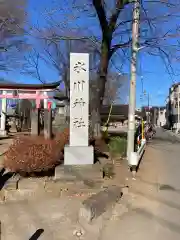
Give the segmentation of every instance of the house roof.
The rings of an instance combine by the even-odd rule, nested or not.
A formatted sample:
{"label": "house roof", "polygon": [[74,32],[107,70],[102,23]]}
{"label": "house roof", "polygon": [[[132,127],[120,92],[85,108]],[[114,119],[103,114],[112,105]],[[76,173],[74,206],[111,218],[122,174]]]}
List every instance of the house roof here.
{"label": "house roof", "polygon": [[69,100],[69,98],[60,90],[58,90],[54,92],[54,98],[55,100],[60,101]]}
{"label": "house roof", "polygon": [[[113,105],[111,115],[119,115],[128,116],[128,105]],[[108,105],[103,105],[101,109],[101,115],[105,115],[109,114],[110,108],[112,106]]]}
{"label": "house roof", "polygon": [[[118,104],[120,105],[116,104],[118,105],[113,105],[112,110],[112,115],[123,115],[128,117],[129,105],[127,104]],[[101,111],[102,116],[104,114],[108,114],[110,110],[110,105],[103,105]],[[141,115],[141,111],[137,111],[136,109],[135,114],[137,115]]]}
{"label": "house roof", "polygon": [[150,108],[148,106],[144,106],[143,105],[142,110],[145,110],[149,108],[150,109],[151,112],[152,111],[155,109],[158,110],[162,110],[166,109],[166,106],[154,106],[150,107]]}
{"label": "house roof", "polygon": [[[125,104],[127,105],[113,105],[111,114],[110,119],[115,121],[116,120],[127,120],[128,118],[129,105]],[[102,105],[101,114],[101,118],[103,119],[107,118],[107,117],[109,114],[110,109],[110,105],[108,106],[109,105],[104,105],[103,107]],[[135,112],[136,116],[140,116],[141,118],[141,112],[139,111],[137,111]]]}

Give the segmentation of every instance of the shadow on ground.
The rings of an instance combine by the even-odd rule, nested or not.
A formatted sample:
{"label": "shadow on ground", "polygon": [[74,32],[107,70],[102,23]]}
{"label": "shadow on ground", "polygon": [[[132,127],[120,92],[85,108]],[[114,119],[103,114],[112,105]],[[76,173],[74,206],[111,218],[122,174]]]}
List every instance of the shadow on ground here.
{"label": "shadow on ground", "polygon": [[4,167],[0,172],[0,190],[2,190],[2,189],[5,184],[14,174],[15,173],[11,173],[9,172],[4,174],[5,170]]}
{"label": "shadow on ground", "polygon": [[44,230],[45,229],[39,229],[28,239],[31,240],[36,240],[43,234]]}
{"label": "shadow on ground", "polygon": [[98,150],[94,151],[94,163],[100,162],[99,158],[109,159],[108,158],[110,157],[108,155]]}
{"label": "shadow on ground", "polygon": [[11,139],[15,137],[11,134],[7,136],[0,137],[0,141],[1,140]]}

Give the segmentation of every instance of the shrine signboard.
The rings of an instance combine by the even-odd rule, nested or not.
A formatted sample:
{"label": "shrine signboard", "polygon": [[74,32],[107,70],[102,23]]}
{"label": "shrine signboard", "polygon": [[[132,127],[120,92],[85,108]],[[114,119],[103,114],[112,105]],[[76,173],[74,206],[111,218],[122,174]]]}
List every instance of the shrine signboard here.
{"label": "shrine signboard", "polygon": [[70,63],[71,61],[70,68],[70,146],[88,146],[88,142],[89,118],[89,54],[84,54],[72,53],[70,57]]}
{"label": "shrine signboard", "polygon": [[64,153],[64,165],[89,165],[93,164],[94,160],[94,150],[92,146],[89,146],[89,54],[83,53],[71,53],[70,56],[70,137],[69,146],[65,146]]}

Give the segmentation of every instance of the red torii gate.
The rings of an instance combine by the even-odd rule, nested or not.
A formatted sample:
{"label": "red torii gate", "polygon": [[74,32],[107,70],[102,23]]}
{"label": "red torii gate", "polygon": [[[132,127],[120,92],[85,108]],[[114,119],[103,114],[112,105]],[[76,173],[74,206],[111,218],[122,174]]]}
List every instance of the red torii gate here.
{"label": "red torii gate", "polygon": [[[32,99],[36,100],[36,109],[40,108],[40,101],[44,99],[44,108],[46,109],[52,105],[48,104],[48,99],[52,99],[55,97],[53,96],[48,96],[48,92],[52,92],[52,91],[56,90],[59,85],[59,81],[55,82],[46,84],[29,84],[9,83],[0,83],[0,91],[3,91],[0,95],[0,99],[2,99],[1,121],[1,128],[0,130],[2,135],[6,135],[5,126],[6,122],[7,104],[7,99]],[[7,91],[12,91],[11,93],[7,93]]]}
{"label": "red torii gate", "polygon": [[[2,94],[0,94],[0,99],[32,99],[36,100],[36,108],[39,108],[40,100],[51,99],[53,99],[53,96],[48,96],[47,93],[52,91],[56,89],[59,85],[59,82],[53,82],[55,83],[45,84],[20,84],[14,83],[10,84],[2,83],[0,85],[0,91],[2,91]],[[7,91],[12,91],[12,93],[7,93]],[[27,94],[26,92],[27,90]]]}

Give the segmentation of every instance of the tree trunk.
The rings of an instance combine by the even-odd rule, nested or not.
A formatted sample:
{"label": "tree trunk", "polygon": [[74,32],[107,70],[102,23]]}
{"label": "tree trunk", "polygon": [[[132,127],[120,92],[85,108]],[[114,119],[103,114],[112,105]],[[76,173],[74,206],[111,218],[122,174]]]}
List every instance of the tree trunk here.
{"label": "tree trunk", "polygon": [[107,78],[107,74],[109,61],[109,48],[106,43],[102,43],[101,55],[100,66],[99,76],[97,86],[97,92],[95,95],[95,100],[92,107],[91,118],[91,120],[93,132],[94,137],[100,138],[101,136],[101,110],[103,103],[105,90]]}

